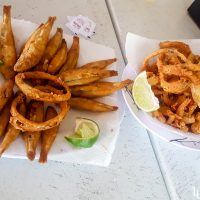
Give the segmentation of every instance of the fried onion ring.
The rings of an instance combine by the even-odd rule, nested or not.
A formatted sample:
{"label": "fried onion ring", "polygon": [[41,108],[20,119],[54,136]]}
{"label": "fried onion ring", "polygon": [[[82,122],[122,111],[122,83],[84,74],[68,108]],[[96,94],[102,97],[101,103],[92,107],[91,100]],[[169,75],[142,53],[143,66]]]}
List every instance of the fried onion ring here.
{"label": "fried onion ring", "polygon": [[[15,81],[17,85],[24,94],[28,97],[39,101],[52,102],[58,102],[67,101],[71,96],[71,94],[68,87],[61,79],[57,77],[44,72],[35,71],[33,72],[28,72],[20,73],[15,76]],[[44,79],[52,81],[56,84],[63,87],[65,89],[66,93],[64,94],[58,94],[46,92],[43,91],[33,87],[24,82],[24,79]]]}
{"label": "fried onion ring", "polygon": [[183,61],[186,63],[191,63],[190,60],[189,60],[181,53],[175,49],[160,49],[156,51],[155,51],[149,55],[144,59],[141,71],[143,71],[146,67],[147,65],[148,67],[148,63],[150,59],[161,54],[170,53],[172,53],[176,55]]}
{"label": "fried onion ring", "polygon": [[23,94],[19,94],[19,96],[18,96],[13,100],[11,108],[11,113],[10,122],[16,129],[20,129],[22,131],[32,131],[30,132],[38,131],[47,130],[51,128],[59,125],[62,121],[68,112],[70,107],[69,106],[67,103],[68,102],[63,102],[59,103],[60,110],[61,110],[56,117],[53,118],[44,122],[36,122],[29,120],[24,117],[18,112],[17,107],[23,100],[24,99],[24,95]]}

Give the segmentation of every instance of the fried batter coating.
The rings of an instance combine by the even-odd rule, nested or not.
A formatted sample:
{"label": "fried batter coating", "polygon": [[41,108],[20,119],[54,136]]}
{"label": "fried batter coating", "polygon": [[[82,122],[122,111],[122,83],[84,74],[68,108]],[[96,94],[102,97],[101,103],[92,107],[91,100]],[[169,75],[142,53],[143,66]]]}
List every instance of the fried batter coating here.
{"label": "fried batter coating", "polygon": [[13,94],[14,81],[10,79],[11,80],[7,80],[4,84],[0,86],[0,112]]}
{"label": "fried batter coating", "polygon": [[71,108],[75,108],[77,109],[90,111],[97,112],[108,112],[117,110],[119,108],[116,106],[112,106],[102,103],[101,103],[97,101],[85,98],[76,97],[72,97],[71,99],[70,97],[69,104]]}
{"label": "fried batter coating", "polygon": [[61,67],[65,62],[67,58],[67,45],[65,40],[63,38],[62,44],[60,48],[54,56],[51,61],[48,67],[48,73],[53,74],[55,74]]}
{"label": "fried batter coating", "polygon": [[191,52],[191,50],[189,46],[189,45],[186,44],[182,42],[178,41],[163,41],[165,42],[160,42],[160,47],[161,49],[166,48],[173,48],[178,50],[179,52],[183,54],[187,57],[188,57]]}
{"label": "fried batter coating", "polygon": [[49,41],[46,48],[43,56],[41,60],[42,63],[46,62],[48,63],[53,57],[56,53],[57,51],[60,47],[62,43],[62,40],[63,32],[62,28],[57,28],[56,32]]}
{"label": "fried batter coating", "polygon": [[95,98],[100,97],[107,96],[127,86],[133,82],[130,80],[124,80],[126,81],[111,83],[113,82],[98,82],[86,85],[80,86],[76,86],[70,87],[71,94],[75,96],[90,98]]}
{"label": "fried batter coating", "polygon": [[60,73],[61,73],[69,69],[73,69],[76,68],[79,56],[79,49],[80,51],[79,42],[79,37],[75,36],[73,38],[73,42],[71,47],[69,51],[68,50],[68,54],[67,59],[65,63],[62,67],[60,71]]}
{"label": "fried batter coating", "polygon": [[6,79],[9,79],[14,77],[15,75],[14,69],[13,68],[16,62],[17,57],[16,52],[14,37],[13,35],[11,23],[11,6],[4,6],[3,9],[3,21],[0,25],[0,59],[2,64],[0,66],[0,71]]}
{"label": "fried batter coating", "polygon": [[[59,125],[48,130],[42,132],[41,145],[41,149],[39,161],[40,163],[44,163],[48,161],[47,160],[48,152],[49,152],[58,133]],[[46,111],[45,121],[53,118],[57,116],[57,112],[56,111],[53,107],[49,106]]]}
{"label": "fried batter coating", "polygon": [[[23,133],[23,136],[26,148],[27,156],[29,159],[30,160],[34,160],[36,152],[37,145],[40,138],[41,132],[42,131],[36,131],[34,132],[28,131]],[[44,117],[44,104],[43,102],[39,102],[37,101],[31,100],[28,106],[27,116],[27,120],[28,119],[32,121],[38,122],[42,122]]]}
{"label": "fried batter coating", "polygon": [[[17,137],[20,133],[21,132],[20,130],[15,128],[12,124],[9,123],[8,126],[7,131],[4,138],[3,139],[2,143],[0,145],[0,155],[2,155],[5,150],[8,149],[8,148],[11,144]],[[26,99],[24,97],[24,101],[19,105],[19,112],[24,116],[26,112],[26,102],[25,104]]]}
{"label": "fried batter coating", "polygon": [[93,68],[100,69],[104,69],[109,65],[110,65],[118,60],[115,58],[112,59],[102,60],[101,60],[88,63],[80,67],[83,68]]}
{"label": "fried batter coating", "polygon": [[26,44],[21,54],[14,67],[14,70],[17,72],[23,72],[29,69],[30,69],[39,63],[44,53],[46,46],[48,42],[49,35],[53,25],[56,18],[57,17],[49,17],[48,21],[38,29],[35,31],[38,33],[34,34],[34,32],[31,37]]}

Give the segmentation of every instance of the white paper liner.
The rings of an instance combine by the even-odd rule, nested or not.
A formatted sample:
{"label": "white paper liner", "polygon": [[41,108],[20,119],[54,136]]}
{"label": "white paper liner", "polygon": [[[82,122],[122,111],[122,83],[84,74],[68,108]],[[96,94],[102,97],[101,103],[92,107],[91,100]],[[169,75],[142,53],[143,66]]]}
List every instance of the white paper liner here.
{"label": "white paper liner", "polygon": [[[58,135],[53,145],[48,157],[48,160],[51,160],[67,162],[83,164],[90,164],[104,166],[108,166],[111,160],[113,150],[114,150],[116,140],[119,133],[120,124],[123,114],[124,109],[123,105],[121,101],[120,93],[117,93],[109,97],[102,98],[101,101],[109,104],[118,106],[119,108],[117,111],[105,113],[96,113],[73,110],[70,110],[67,116],[63,121],[60,126]],[[82,117],[91,119],[97,122],[100,128],[100,137],[92,148],[84,149],[79,149],[72,146],[63,138],[67,134],[73,133],[75,122],[75,117]],[[114,50],[108,47],[90,42],[80,38],[80,54],[78,62],[78,66],[94,61],[104,59],[114,58],[115,56]],[[26,21],[22,20],[12,19],[12,25],[15,38],[17,53],[26,40],[35,29],[39,25]],[[26,158],[26,154],[25,145],[20,135],[11,145],[7,151],[3,155],[3,157],[16,158]],[[64,33],[64,37],[67,41],[68,49],[71,45],[72,41],[72,36],[66,35]],[[40,148],[38,145],[36,159],[38,159]],[[111,69],[116,69],[116,64],[114,64],[109,67]],[[109,78],[110,81],[117,81],[117,78]],[[2,75],[0,78],[0,84],[3,82]]]}

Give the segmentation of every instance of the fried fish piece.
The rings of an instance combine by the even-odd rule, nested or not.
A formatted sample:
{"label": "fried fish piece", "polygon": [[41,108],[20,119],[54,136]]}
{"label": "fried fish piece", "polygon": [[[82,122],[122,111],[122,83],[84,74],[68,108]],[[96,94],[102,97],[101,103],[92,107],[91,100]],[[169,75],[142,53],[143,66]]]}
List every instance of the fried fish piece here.
{"label": "fried fish piece", "polygon": [[0,86],[0,112],[13,94],[14,81],[10,79],[11,80],[7,80],[4,84]]}
{"label": "fried fish piece", "polygon": [[4,135],[5,132],[8,124],[9,123],[10,115],[10,110],[13,97],[12,95],[9,100],[6,104],[2,111],[1,110],[0,117],[0,136]]}
{"label": "fried fish piece", "polygon": [[64,72],[63,72],[58,76],[64,81],[65,81],[68,86],[81,85],[83,85],[91,83],[101,79],[110,77],[119,75],[118,74],[118,72],[113,70],[108,70],[92,68],[78,68],[76,69],[68,70]]}
{"label": "fried fish piece", "polygon": [[33,67],[39,63],[43,55],[48,41],[49,35],[53,25],[56,18],[57,17],[49,17],[48,21],[43,25],[38,29],[35,31],[38,33],[34,34],[34,32],[31,37],[28,41],[23,50],[22,53],[14,66],[14,70],[18,72],[23,72]]}
{"label": "fried fish piece", "polygon": [[[20,130],[15,128],[12,124],[9,123],[7,130],[7,131],[4,138],[3,139],[2,143],[0,145],[0,157],[3,153],[17,137],[20,133],[21,132]],[[24,98],[24,100],[19,106],[19,112],[24,116],[25,116],[26,110],[26,102],[25,104],[26,98]]]}
{"label": "fried fish piece", "polygon": [[[34,132],[30,132],[28,131],[23,133],[23,136],[25,143],[26,148],[27,156],[30,160],[34,160],[36,152],[37,145],[41,134],[41,131]],[[44,117],[44,103],[39,101],[31,100],[29,103],[27,113],[27,118],[32,121],[38,122],[42,122]]]}
{"label": "fried fish piece", "polygon": [[[54,142],[58,132],[59,126],[57,126],[42,132],[42,134],[41,149],[39,161],[40,163],[44,163],[48,161],[47,160],[48,153],[50,150],[52,146],[53,142]],[[53,107],[49,106],[46,111],[45,121],[53,118],[58,115],[57,114],[56,110]]]}
{"label": "fried fish piece", "polygon": [[62,43],[60,48],[52,59],[48,67],[48,73],[53,74],[55,74],[61,67],[65,62],[67,58],[67,45],[65,40],[63,38]]}
{"label": "fried fish piece", "polygon": [[68,52],[67,59],[65,63],[62,67],[60,71],[60,73],[61,73],[69,69],[73,69],[76,68],[79,56],[79,49],[80,51],[79,42],[79,37],[75,36],[73,38],[73,42],[71,47],[69,51]]}
{"label": "fried fish piece", "polygon": [[90,111],[97,112],[105,112],[114,111],[118,109],[118,107],[117,106],[113,106],[103,103],[99,102],[95,100],[84,98],[76,97],[72,97],[71,99],[70,97],[69,104],[71,108],[73,108],[77,109]]}
{"label": "fried fish piece", "polygon": [[50,39],[48,43],[43,56],[41,60],[41,61],[43,64],[46,60],[47,62],[47,63],[51,60],[56,53],[57,51],[60,47],[62,43],[63,32],[62,28],[57,28],[56,32]]}
{"label": "fried fish piece", "polygon": [[109,82],[98,82],[86,85],[80,86],[76,86],[70,87],[71,94],[75,96],[90,98],[94,98],[106,96],[110,95],[116,91],[121,89],[127,86],[133,82],[133,81],[128,79],[121,82],[113,82],[115,83]]}
{"label": "fried fish piece", "polygon": [[6,79],[9,79],[14,77],[15,75],[14,69],[13,69],[16,62],[17,57],[16,52],[14,37],[13,35],[11,23],[11,6],[4,6],[3,9],[3,21],[0,25],[0,61],[1,59],[0,71]]}
{"label": "fried fish piece", "polygon": [[118,60],[115,58],[111,58],[113,59],[100,60],[88,63],[80,67],[83,68],[93,68],[100,69],[104,69],[109,65],[110,65]]}
{"label": "fried fish piece", "polygon": [[28,46],[29,48],[29,44],[30,45],[32,41],[32,37],[33,39],[40,31],[44,24],[42,22],[36,29],[28,38],[25,42],[20,49],[20,53],[19,54],[20,56],[23,51],[26,45],[27,48]]}

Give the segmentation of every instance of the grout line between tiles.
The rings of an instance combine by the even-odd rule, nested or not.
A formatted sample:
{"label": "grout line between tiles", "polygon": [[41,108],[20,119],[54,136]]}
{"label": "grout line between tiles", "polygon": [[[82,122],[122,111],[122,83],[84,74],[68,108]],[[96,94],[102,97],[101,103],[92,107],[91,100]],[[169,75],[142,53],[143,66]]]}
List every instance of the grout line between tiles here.
{"label": "grout line between tiles", "polygon": [[119,32],[118,33],[116,26],[117,28],[117,24],[116,24],[114,19],[113,12],[112,12],[110,4],[108,0],[105,0],[105,1],[108,11],[109,17],[110,15],[111,22],[113,26],[114,31],[117,39],[117,41],[119,45],[120,50],[124,61],[126,64],[126,58],[125,54],[123,50],[123,46],[121,42]]}
{"label": "grout line between tiles", "polygon": [[[125,63],[126,63],[126,58],[125,54],[123,50],[123,46],[121,41],[120,36],[115,19],[111,6],[109,0],[105,0],[106,5],[108,10],[109,15],[114,29],[116,36],[120,49],[121,53]],[[156,147],[155,149],[154,144],[150,136],[151,133],[150,133],[147,131],[148,136],[154,153],[155,157],[156,160],[162,177],[165,187],[166,188],[169,199],[172,199],[172,195],[171,197],[169,190],[170,187],[169,187],[166,179],[163,172],[163,168],[159,160],[159,156],[157,154]]]}
{"label": "grout line between tiles", "polygon": [[170,182],[166,176],[165,176],[164,172],[166,171],[161,163],[161,159],[159,158],[159,154],[157,150],[156,145],[154,141],[153,137],[149,131],[147,131],[149,137],[150,143],[151,141],[152,148],[154,152],[155,157],[157,161],[159,169],[160,169],[161,174],[164,181],[165,186],[168,193],[168,195],[171,200],[178,200],[178,198],[175,191],[174,190],[173,188],[172,190],[172,186],[170,186],[169,182],[170,184]]}

